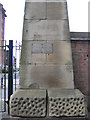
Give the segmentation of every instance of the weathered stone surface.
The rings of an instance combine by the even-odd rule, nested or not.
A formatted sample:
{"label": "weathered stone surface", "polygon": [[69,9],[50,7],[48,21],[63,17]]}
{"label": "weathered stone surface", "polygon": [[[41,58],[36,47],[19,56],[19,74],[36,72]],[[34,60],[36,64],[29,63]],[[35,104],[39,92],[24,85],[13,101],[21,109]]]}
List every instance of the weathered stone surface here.
{"label": "weathered stone surface", "polygon": [[32,54],[31,58],[32,56],[31,60],[32,58],[32,64],[45,64],[46,62],[46,54]]}
{"label": "weathered stone surface", "polygon": [[36,1],[38,2],[26,2],[26,6],[24,7],[26,7],[25,12],[25,19],[38,20],[42,19],[40,20],[46,19],[46,2],[40,2]]}
{"label": "weathered stone surface", "polygon": [[56,20],[67,19],[68,18],[67,15],[67,7],[66,9],[67,6],[65,1],[63,2],[59,1],[55,2],[47,1],[48,2],[41,1],[43,2],[38,1],[40,2],[36,1],[37,2],[33,1],[35,2],[26,2],[25,11],[25,19],[34,20],[47,20],[45,19],[50,20]]}
{"label": "weathered stone surface", "polygon": [[44,54],[49,54],[53,53],[53,44],[49,43],[46,43],[42,44],[35,42],[37,43],[32,44],[32,53],[35,54],[41,53]]}
{"label": "weathered stone surface", "polygon": [[26,0],[26,4],[28,2],[46,2],[48,0]]}
{"label": "weathered stone surface", "polygon": [[68,89],[64,90],[66,89],[59,90],[55,89],[56,90],[50,90],[48,91],[49,99],[49,116],[55,117],[66,116],[85,116],[87,115],[87,111],[85,110],[87,110],[86,105],[85,97],[80,91],[75,89],[76,90],[72,89]]}
{"label": "weathered stone surface", "polygon": [[[46,41],[38,41],[40,42],[34,41],[24,41],[23,39],[23,43],[21,44],[23,44],[21,52],[21,62],[20,60],[21,64],[25,64],[38,63],[46,63],[46,54],[42,54],[41,51],[42,53],[42,44],[46,44]],[[36,50],[38,54],[33,54],[33,52],[35,52]]]}
{"label": "weathered stone surface", "polygon": [[51,2],[49,2],[48,0],[47,5],[47,19],[50,20],[56,20],[67,19],[68,17],[67,10],[66,6],[67,8],[66,2],[60,2],[62,1],[56,2],[51,1],[53,2],[49,1]]}
{"label": "weathered stone surface", "polygon": [[30,87],[30,85],[34,83],[35,84],[41,88],[46,88],[44,89],[53,88],[74,88],[73,76],[73,72],[72,65],[60,65],[60,66],[57,64],[58,65],[54,64],[56,65],[50,64],[52,65],[48,64],[34,64],[32,65],[21,65],[20,72],[20,84],[21,88],[26,88]]}
{"label": "weathered stone surface", "polygon": [[56,40],[52,41],[27,41],[23,40],[23,43],[21,55],[21,64],[28,64],[39,63],[43,64],[47,63],[50,64],[48,63],[52,64],[53,62],[53,64],[66,65],[72,65],[72,56],[70,42],[64,41],[54,41]]}
{"label": "weathered stone surface", "polygon": [[51,63],[50,64],[52,63],[54,64],[65,65],[72,65],[72,59],[71,46],[70,42],[64,41],[47,41],[47,43],[52,43],[53,45],[53,53],[51,54],[47,54],[47,63]]}
{"label": "weathered stone surface", "polygon": [[28,42],[22,41],[23,47],[22,45],[21,52],[21,56],[20,60],[21,64],[26,63],[31,63],[31,56],[32,46],[31,42],[27,41]]}
{"label": "weathered stone surface", "polygon": [[26,89],[22,90],[22,89],[18,91],[14,93],[15,94],[11,96],[10,105],[10,114],[13,116],[19,116],[26,117],[24,116],[29,117],[36,117],[34,116],[39,117],[45,117],[46,113],[46,90],[34,89],[30,90]]}
{"label": "weathered stone surface", "polygon": [[66,0],[45,0],[48,2],[56,2],[54,3],[59,2],[66,2]]}
{"label": "weathered stone surface", "polygon": [[42,44],[35,42],[37,43],[33,43],[32,46],[32,53],[37,53],[35,54],[42,53]]}
{"label": "weathered stone surface", "polygon": [[66,0],[26,0],[26,2],[66,2]]}
{"label": "weathered stone surface", "polygon": [[24,23],[23,38],[23,40],[68,40],[69,42],[70,38],[69,28],[68,21],[66,20],[35,20],[31,21],[29,20],[25,20]]}

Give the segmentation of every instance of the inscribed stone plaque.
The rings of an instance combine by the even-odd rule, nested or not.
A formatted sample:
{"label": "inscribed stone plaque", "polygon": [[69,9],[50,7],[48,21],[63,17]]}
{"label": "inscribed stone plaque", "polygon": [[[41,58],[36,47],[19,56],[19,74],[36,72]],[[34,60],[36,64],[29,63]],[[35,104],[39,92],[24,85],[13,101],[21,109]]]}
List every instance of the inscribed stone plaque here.
{"label": "inscribed stone plaque", "polygon": [[37,43],[33,43],[32,46],[32,53],[37,53],[35,54],[40,53],[42,52],[42,44]]}
{"label": "inscribed stone plaque", "polygon": [[53,52],[53,44],[47,43],[42,44],[40,43],[33,43],[32,46],[32,53],[35,54],[41,53],[46,54],[54,53]]}
{"label": "inscribed stone plaque", "polygon": [[53,53],[53,44],[47,43],[45,44],[43,44],[42,51],[42,53],[44,53],[48,54]]}

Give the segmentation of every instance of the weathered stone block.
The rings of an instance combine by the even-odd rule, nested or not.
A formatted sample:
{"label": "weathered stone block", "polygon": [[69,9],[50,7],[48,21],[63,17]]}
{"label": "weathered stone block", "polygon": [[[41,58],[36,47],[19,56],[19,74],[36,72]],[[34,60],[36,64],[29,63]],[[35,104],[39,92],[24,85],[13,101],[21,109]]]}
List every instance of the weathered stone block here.
{"label": "weathered stone block", "polygon": [[52,90],[54,89],[48,91],[49,101],[49,116],[53,117],[68,116],[86,116],[87,114],[87,110],[85,97],[79,90],[73,89],[65,89],[67,90],[63,89],[59,90],[56,89]]}
{"label": "weathered stone block", "polygon": [[32,53],[36,54],[41,53],[42,53],[42,44],[35,42],[37,43],[32,44]]}
{"label": "weathered stone block", "polygon": [[32,54],[31,58],[32,60],[32,64],[45,64],[46,62],[46,54]]}
{"label": "weathered stone block", "polygon": [[66,0],[45,0],[48,2],[66,2]]}
{"label": "weathered stone block", "polygon": [[25,64],[40,63],[46,63],[46,54],[42,53],[43,51],[42,50],[44,43],[46,46],[46,41],[37,41],[39,42],[35,41],[29,41],[23,40],[22,43],[23,44],[21,52],[21,64]]}
{"label": "weathered stone block", "polygon": [[36,20],[41,20],[46,19],[46,2],[41,1],[41,2],[36,1],[38,2],[33,2],[29,1],[31,2],[26,2],[26,4],[25,9],[26,7],[25,12],[25,19]]}
{"label": "weathered stone block", "polygon": [[32,42],[28,41],[24,41],[23,39],[22,44],[23,44],[21,52],[21,58],[20,63],[22,64],[31,63],[31,56],[32,52],[31,54],[32,48]]}
{"label": "weathered stone block", "polygon": [[45,43],[44,45],[43,43],[42,52],[42,53],[49,54],[53,53],[53,44],[49,43]]}
{"label": "weathered stone block", "polygon": [[66,0],[26,0],[26,2],[66,2]]}
{"label": "weathered stone block", "polygon": [[72,65],[72,59],[71,46],[70,42],[64,41],[47,41],[47,43],[49,43],[53,44],[53,53],[49,54],[47,54],[47,63],[50,63],[62,65]]}
{"label": "weathered stone block", "polygon": [[62,65],[72,65],[72,59],[71,46],[70,42],[66,41],[38,41],[40,40],[36,41],[29,41],[23,40],[23,44],[21,54],[21,64],[25,64],[40,63],[50,63]]}
{"label": "weathered stone block", "polygon": [[26,0],[26,2],[46,2],[48,0]]}
{"label": "weathered stone block", "polygon": [[33,83],[40,87],[40,88],[45,89],[58,87],[56,88],[72,88],[73,90],[74,86],[73,75],[73,70],[72,65],[60,65],[56,64],[58,65],[54,64],[35,64],[31,65],[27,64],[29,65],[21,65],[20,70],[20,84],[21,88],[27,88],[31,86],[32,83],[33,85]]}
{"label": "weathered stone block", "polygon": [[64,19],[68,19],[67,8],[67,3],[65,2],[57,1],[59,2],[54,1],[56,2],[51,1],[53,2],[50,1],[50,3],[48,0],[47,5],[47,19],[50,20],[57,20]]}
{"label": "weathered stone block", "polygon": [[19,89],[19,91],[15,92],[14,95],[11,96],[10,105],[10,114],[13,116],[19,116],[26,117],[24,116],[29,117],[45,117],[46,115],[46,90],[34,89],[30,90],[32,89]]}
{"label": "weathered stone block", "polygon": [[32,21],[28,20],[25,20],[24,24],[23,39],[24,40],[38,40],[36,41],[41,40],[68,40],[69,42],[70,38],[69,28],[68,21],[66,20],[36,20]]}
{"label": "weathered stone block", "polygon": [[44,1],[46,0],[39,1],[35,0],[36,1],[28,1],[26,2],[25,11],[25,19],[34,20],[46,20],[44,19],[51,20],[57,20],[64,19],[68,19],[67,10],[67,5],[65,1],[48,1],[50,0],[46,1],[48,0]]}

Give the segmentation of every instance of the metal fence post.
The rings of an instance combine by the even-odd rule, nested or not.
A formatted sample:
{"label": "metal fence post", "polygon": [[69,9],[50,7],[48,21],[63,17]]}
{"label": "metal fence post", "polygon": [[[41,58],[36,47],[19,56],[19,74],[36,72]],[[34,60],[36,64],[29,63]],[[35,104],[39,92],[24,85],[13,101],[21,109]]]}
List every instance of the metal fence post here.
{"label": "metal fence post", "polygon": [[10,112],[9,105],[10,97],[13,93],[13,40],[9,40],[9,61],[8,74],[8,115]]}
{"label": "metal fence post", "polygon": [[7,103],[6,98],[6,42],[5,40],[5,44],[4,55],[4,110],[6,113],[6,101]]}

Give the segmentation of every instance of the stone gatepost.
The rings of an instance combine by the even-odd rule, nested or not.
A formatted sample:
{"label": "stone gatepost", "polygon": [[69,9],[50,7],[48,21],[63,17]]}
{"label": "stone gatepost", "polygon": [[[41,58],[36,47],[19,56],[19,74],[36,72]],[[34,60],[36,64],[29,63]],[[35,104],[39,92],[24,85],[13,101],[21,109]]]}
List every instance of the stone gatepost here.
{"label": "stone gatepost", "polygon": [[72,116],[85,116],[87,112],[86,110],[86,106],[85,97],[79,90],[74,89],[73,71],[71,46],[69,26],[67,4],[66,0],[26,0],[25,5],[25,12],[23,30],[22,48],[21,53],[20,74],[20,89],[15,92],[11,97],[10,104],[10,112],[12,116],[31,117],[51,117]]}

